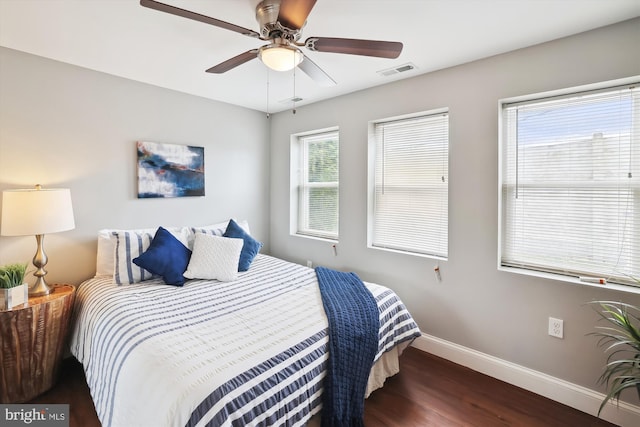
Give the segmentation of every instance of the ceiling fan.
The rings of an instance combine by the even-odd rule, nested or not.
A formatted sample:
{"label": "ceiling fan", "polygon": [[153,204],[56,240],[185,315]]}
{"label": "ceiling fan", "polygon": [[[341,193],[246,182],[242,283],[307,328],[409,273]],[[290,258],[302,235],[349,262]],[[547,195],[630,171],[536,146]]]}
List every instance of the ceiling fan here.
{"label": "ceiling fan", "polygon": [[256,7],[256,18],[260,27],[260,33],[252,30],[194,12],[152,0],[141,0],[140,4],[145,7],[198,21],[265,41],[270,43],[242,53],[210,68],[205,72],[220,74],[258,57],[269,68],[279,71],[286,71],[297,67],[320,85],[331,86],[337,84],[333,79],[300,50],[301,46],[312,51],[368,56],[394,59],[400,55],[403,45],[399,42],[323,37],[310,37],[300,43],[301,31],[317,0],[261,0]]}

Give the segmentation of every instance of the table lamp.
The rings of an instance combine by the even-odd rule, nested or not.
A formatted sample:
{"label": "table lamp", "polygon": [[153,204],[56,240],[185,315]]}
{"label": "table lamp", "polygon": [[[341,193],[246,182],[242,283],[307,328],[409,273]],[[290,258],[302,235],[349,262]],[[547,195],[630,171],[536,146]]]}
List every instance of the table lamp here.
{"label": "table lamp", "polygon": [[43,296],[52,292],[45,279],[47,272],[44,268],[48,260],[43,248],[44,234],[66,231],[75,228],[71,198],[69,189],[45,189],[37,184],[34,189],[5,190],[2,194],[2,212],[0,226],[0,234],[6,236],[14,236],[35,235],[37,243],[37,250],[32,262],[36,268],[34,275],[37,280],[29,290],[29,296]]}

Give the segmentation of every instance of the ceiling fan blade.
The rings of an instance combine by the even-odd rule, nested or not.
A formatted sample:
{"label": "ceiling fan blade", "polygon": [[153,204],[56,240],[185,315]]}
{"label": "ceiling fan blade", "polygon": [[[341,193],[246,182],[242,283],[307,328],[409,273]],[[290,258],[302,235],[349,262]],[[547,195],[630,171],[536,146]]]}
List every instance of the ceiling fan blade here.
{"label": "ceiling fan blade", "polygon": [[368,56],[394,59],[398,57],[402,51],[403,45],[401,42],[397,42],[336,38],[310,37],[304,43],[305,47],[312,51],[337,53]]}
{"label": "ceiling fan blade", "polygon": [[335,86],[337,83],[325,72],[307,56],[304,54],[304,59],[297,67],[310,77],[313,81],[322,86],[326,87]]}
{"label": "ceiling fan blade", "polygon": [[279,10],[278,18],[277,18],[281,25],[292,30],[299,30],[304,24],[308,16],[316,3],[316,0],[281,0]]}
{"label": "ceiling fan blade", "polygon": [[194,20],[232,31],[251,37],[257,38],[261,38],[260,34],[252,30],[223,21],[197,13],[166,4],[153,0],[140,0],[140,4],[145,7],[159,11],[168,13]]}
{"label": "ceiling fan blade", "polygon": [[207,73],[221,74],[232,69],[249,61],[256,58],[258,55],[258,49],[253,49],[248,51],[229,59],[206,70]]}

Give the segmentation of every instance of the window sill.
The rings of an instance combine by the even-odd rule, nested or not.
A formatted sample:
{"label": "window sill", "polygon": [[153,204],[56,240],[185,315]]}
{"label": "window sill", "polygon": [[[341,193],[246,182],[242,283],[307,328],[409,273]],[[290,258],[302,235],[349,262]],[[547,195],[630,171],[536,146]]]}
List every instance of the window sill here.
{"label": "window sill", "polygon": [[547,273],[511,267],[503,267],[499,266],[497,270],[511,273],[536,277],[546,279],[558,281],[574,285],[593,287],[601,289],[612,290],[625,293],[634,294],[640,294],[640,287],[629,285],[624,285],[613,283],[607,283],[603,284],[587,282],[582,281],[575,277],[566,276],[558,274]]}
{"label": "window sill", "polygon": [[370,244],[367,246],[369,250],[370,249],[388,252],[404,255],[412,256],[443,261],[447,261],[448,257],[433,255],[429,254],[397,249],[384,247],[380,246],[375,246]]}
{"label": "window sill", "polygon": [[314,240],[336,244],[338,243],[338,239],[334,239],[323,237],[316,236],[308,234],[294,233],[292,233],[291,236],[297,237]]}

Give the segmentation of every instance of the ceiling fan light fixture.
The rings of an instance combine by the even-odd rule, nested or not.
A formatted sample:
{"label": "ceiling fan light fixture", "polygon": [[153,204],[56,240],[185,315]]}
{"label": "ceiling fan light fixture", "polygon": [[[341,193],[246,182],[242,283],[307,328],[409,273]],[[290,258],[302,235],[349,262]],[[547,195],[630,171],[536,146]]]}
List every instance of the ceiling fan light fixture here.
{"label": "ceiling fan light fixture", "polygon": [[266,46],[261,47],[259,53],[259,57],[264,64],[271,69],[277,71],[287,71],[293,69],[301,63],[303,59],[303,55],[297,47],[277,44],[271,44]]}

